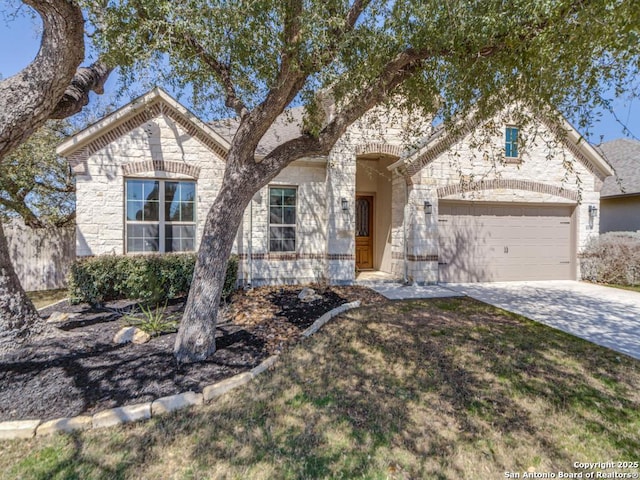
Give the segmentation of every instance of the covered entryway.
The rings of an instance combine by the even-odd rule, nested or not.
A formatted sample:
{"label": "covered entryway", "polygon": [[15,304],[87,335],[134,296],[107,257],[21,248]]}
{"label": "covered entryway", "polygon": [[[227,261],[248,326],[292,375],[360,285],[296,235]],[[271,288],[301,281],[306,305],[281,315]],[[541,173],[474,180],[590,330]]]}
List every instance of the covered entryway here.
{"label": "covered entryway", "polygon": [[468,282],[530,280],[570,280],[575,278],[574,231],[572,221],[573,205],[518,205],[493,203],[441,201],[439,205],[438,228],[439,232],[439,281],[444,282]]}
{"label": "covered entryway", "polygon": [[355,206],[353,218],[354,226],[354,248],[355,266],[357,271],[377,271],[391,273],[392,269],[392,237],[391,233],[392,195],[392,176],[387,167],[397,159],[388,155],[377,153],[359,154],[356,159]]}
{"label": "covered entryway", "polygon": [[374,211],[374,197],[371,195],[356,195],[356,224],[355,228],[356,250],[356,267],[360,270],[373,268],[373,259],[374,237],[373,225]]}

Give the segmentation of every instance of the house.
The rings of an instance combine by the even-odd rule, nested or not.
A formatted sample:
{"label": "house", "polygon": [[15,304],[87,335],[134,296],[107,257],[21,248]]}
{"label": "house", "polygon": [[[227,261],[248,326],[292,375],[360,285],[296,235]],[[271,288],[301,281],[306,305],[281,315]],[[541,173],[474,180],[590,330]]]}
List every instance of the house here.
{"label": "house", "polygon": [[604,143],[598,147],[602,155],[615,170],[615,174],[607,178],[601,191],[600,234],[612,231],[640,231],[640,141],[623,138]]}
{"label": "house", "polygon": [[[359,270],[376,270],[409,282],[575,279],[579,276],[577,254],[598,228],[599,193],[605,178],[613,173],[602,157],[567,124],[567,135],[555,135],[552,128],[543,124],[536,126],[535,138],[525,146],[523,139],[535,137],[510,119],[493,121],[494,128],[481,139],[472,125],[454,130],[435,129],[410,149],[404,148],[406,133],[402,118],[380,111],[352,125],[327,156],[296,160],[253,197],[237,235],[234,250],[240,257],[240,279],[245,284],[293,283],[325,280],[333,284],[352,284]],[[69,159],[77,179],[77,256],[197,250],[204,220],[219,188],[225,166],[225,156],[237,125],[232,120],[206,124],[159,88],[132,102],[60,144],[58,153]],[[302,110],[285,112],[259,144],[257,157],[300,132]]]}

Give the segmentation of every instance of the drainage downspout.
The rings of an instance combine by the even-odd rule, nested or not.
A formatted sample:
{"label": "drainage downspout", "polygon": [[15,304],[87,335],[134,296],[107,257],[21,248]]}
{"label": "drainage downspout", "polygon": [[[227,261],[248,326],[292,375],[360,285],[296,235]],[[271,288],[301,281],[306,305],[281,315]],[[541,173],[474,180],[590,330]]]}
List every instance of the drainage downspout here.
{"label": "drainage downspout", "polygon": [[253,197],[250,202],[250,219],[249,230],[248,253],[247,257],[248,261],[248,285],[250,289],[252,285],[252,250],[253,228]]}
{"label": "drainage downspout", "polygon": [[406,285],[408,282],[408,265],[407,258],[408,254],[407,233],[407,210],[409,206],[409,195],[408,186],[405,180],[405,205],[403,209],[403,251],[404,275],[403,281]]}

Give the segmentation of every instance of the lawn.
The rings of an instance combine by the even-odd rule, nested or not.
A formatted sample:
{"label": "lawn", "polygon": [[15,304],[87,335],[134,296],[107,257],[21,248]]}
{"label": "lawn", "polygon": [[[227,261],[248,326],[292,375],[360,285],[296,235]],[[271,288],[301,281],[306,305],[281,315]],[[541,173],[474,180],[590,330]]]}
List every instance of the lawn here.
{"label": "lawn", "polygon": [[33,291],[27,293],[28,296],[32,301],[37,309],[43,308],[56,302],[64,299],[68,297],[68,293],[67,289],[54,289],[56,290]]}
{"label": "lawn", "polygon": [[[0,443],[0,471],[5,478],[36,479],[82,479],[337,478],[397,479],[414,478],[457,479],[466,478],[491,479],[506,478],[505,472],[579,472],[573,462],[638,461],[640,442],[640,362],[478,302],[465,298],[397,302],[354,310],[332,321],[319,333],[283,354],[275,369],[212,404],[126,427],[91,431],[72,435]],[[589,471],[637,473],[637,469],[590,469]]]}

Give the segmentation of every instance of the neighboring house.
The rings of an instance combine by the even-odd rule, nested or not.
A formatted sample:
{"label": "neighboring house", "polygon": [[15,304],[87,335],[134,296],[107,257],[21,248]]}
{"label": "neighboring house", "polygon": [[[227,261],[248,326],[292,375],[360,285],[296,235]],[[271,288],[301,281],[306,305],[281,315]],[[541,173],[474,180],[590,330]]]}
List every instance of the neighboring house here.
{"label": "neighboring house", "polygon": [[[292,163],[250,201],[233,250],[240,256],[240,278],[245,284],[288,283],[325,280],[335,284],[353,283],[358,270],[378,270],[411,282],[573,279],[578,276],[577,253],[598,230],[599,188],[612,171],[603,158],[570,127],[559,142],[545,125],[537,126],[537,140],[524,148],[522,140],[530,134],[511,123],[498,123],[494,133],[479,146],[472,127],[455,134],[439,129],[409,152],[402,147],[405,135],[401,119],[378,112],[375,125],[364,119],[351,126],[327,157],[306,158]],[[77,256],[119,253],[186,251],[197,249],[206,214],[219,188],[225,166],[225,155],[238,123],[229,120],[205,124],[159,88],[154,90],[62,143],[57,152],[70,160],[77,179]],[[282,116],[264,137],[256,156],[299,134],[302,111],[295,108]]]}
{"label": "neighboring house", "polygon": [[612,231],[640,231],[640,141],[628,139],[617,139],[602,144],[598,147],[603,156],[615,171],[614,175],[607,178],[601,191],[600,234]]}

